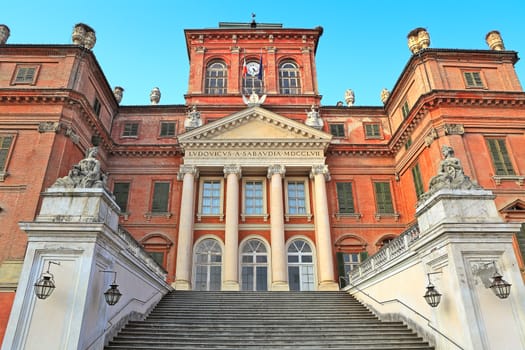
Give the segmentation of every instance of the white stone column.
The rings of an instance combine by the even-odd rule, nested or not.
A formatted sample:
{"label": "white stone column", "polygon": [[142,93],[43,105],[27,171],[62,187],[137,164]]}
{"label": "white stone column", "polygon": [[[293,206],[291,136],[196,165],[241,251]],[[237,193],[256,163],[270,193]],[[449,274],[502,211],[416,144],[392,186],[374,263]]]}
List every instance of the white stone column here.
{"label": "white stone column", "polygon": [[271,180],[270,202],[271,236],[271,257],[272,281],[271,290],[278,291],[289,291],[289,286],[287,276],[287,260],[285,246],[284,223],[283,190],[282,180],[285,174],[285,167],[282,165],[273,165],[268,168],[268,176]]}
{"label": "white stone column", "polygon": [[173,287],[178,290],[191,290],[191,284],[192,259],[193,237],[194,215],[194,203],[195,179],[198,178],[198,170],[195,166],[189,165],[181,165],[179,172],[177,176],[178,180],[183,182],[181,201],[179,225],[177,248],[176,275],[175,281]]}
{"label": "white stone column", "polygon": [[318,290],[338,290],[339,288],[334,278],[333,252],[331,238],[329,214],[328,209],[326,188],[325,181],[330,181],[330,176],[327,165],[314,165],[312,169],[310,176],[314,180],[315,206],[314,204],[315,226],[317,255],[318,277]]}
{"label": "white stone column", "polygon": [[226,196],[225,235],[224,267],[224,279],[222,285],[222,290],[239,290],[239,282],[238,243],[238,229],[239,207],[239,180],[241,176],[241,166],[232,164],[224,166],[224,173],[227,180]]}

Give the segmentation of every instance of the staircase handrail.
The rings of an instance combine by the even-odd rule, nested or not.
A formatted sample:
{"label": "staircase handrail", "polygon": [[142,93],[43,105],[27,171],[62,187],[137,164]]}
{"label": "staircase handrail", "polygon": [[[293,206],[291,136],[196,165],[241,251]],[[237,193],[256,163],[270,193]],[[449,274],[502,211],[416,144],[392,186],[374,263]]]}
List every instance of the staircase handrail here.
{"label": "staircase handrail", "polygon": [[400,304],[427,322],[427,326],[437,333],[452,344],[458,348],[456,349],[465,350],[462,347],[447,336],[432,325],[430,320],[425,316],[402,301],[396,298],[383,301],[379,301],[368,293],[362,290],[357,286],[352,283],[348,279],[343,276],[339,276],[339,282],[340,286],[343,279],[347,285],[363,294],[376,303],[380,305],[384,305],[388,303],[396,302]]}

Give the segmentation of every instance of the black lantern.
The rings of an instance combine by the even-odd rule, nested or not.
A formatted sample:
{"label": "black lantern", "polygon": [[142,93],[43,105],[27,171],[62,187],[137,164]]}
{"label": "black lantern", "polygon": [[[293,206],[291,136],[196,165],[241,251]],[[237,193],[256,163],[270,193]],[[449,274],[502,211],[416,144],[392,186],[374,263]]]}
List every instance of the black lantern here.
{"label": "black lantern", "polygon": [[61,263],[52,261],[48,261],[48,267],[46,272],[41,275],[39,280],[34,284],[34,291],[38,299],[46,299],[51,295],[55,288],[54,276],[49,270],[51,264],[61,265],[59,264]]}
{"label": "black lantern", "polygon": [[118,286],[116,283],[116,272],[114,271],[102,271],[100,272],[109,273],[113,273],[114,275],[114,279],[112,284],[110,284],[110,288],[104,293],[104,297],[107,304],[112,306],[116,304],[119,300],[122,295],[120,291],[118,290]]}
{"label": "black lantern", "polygon": [[441,298],[442,294],[441,294],[436,290],[434,285],[431,283],[430,278],[430,274],[432,274],[433,273],[429,273],[427,274],[429,283],[427,287],[426,286],[427,290],[424,296],[425,299],[428,304],[432,307],[436,307],[439,305]]}
{"label": "black lantern", "polygon": [[493,281],[489,288],[495,293],[495,295],[501,299],[504,299],[508,297],[510,293],[510,289],[511,285],[502,278],[503,276],[499,274],[496,268],[495,262],[493,260],[494,269],[495,271],[493,277],[492,275]]}

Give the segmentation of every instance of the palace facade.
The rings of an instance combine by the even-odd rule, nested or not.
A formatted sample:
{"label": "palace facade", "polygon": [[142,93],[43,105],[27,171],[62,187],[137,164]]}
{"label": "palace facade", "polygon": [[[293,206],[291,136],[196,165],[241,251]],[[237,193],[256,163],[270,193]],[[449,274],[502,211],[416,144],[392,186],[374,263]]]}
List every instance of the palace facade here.
{"label": "palace facade", "polygon": [[[98,146],[100,164],[120,210],[120,226],[131,234],[167,272],[169,282],[177,289],[210,290],[338,290],[340,277],[415,223],[415,205],[438,168],[443,145],[451,146],[468,176],[496,195],[496,206],[506,222],[525,222],[525,155],[525,94],[514,69],[519,54],[505,48],[497,31],[486,36],[489,47],[476,50],[429,48],[429,34],[420,27],[409,34],[408,42],[412,55],[391,90],[378,91],[378,106],[354,106],[353,91],[347,90],[344,103],[323,106],[317,84],[315,55],[323,29],[288,29],[278,24],[246,23],[220,23],[218,28],[184,30],[190,64],[189,82],[184,105],[161,105],[159,88],[151,90],[151,105],[133,106],[119,105],[124,89],[111,86],[91,49],[95,43],[94,30],[83,24],[75,26],[72,45],[23,45],[0,42],[0,322],[7,322],[25,252],[27,239],[17,223],[34,220],[41,206],[41,193],[69,172],[91,146]],[[515,234],[515,250],[523,272],[524,230]]]}

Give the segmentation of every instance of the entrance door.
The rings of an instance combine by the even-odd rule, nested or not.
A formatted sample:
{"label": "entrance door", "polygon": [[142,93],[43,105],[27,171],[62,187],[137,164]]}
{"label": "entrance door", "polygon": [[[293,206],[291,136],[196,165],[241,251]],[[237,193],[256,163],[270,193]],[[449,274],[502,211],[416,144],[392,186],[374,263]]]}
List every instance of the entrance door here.
{"label": "entrance door", "polygon": [[314,291],[314,270],[312,249],[307,241],[301,239],[297,239],[292,242],[288,248],[288,279],[290,290],[295,291]]}
{"label": "entrance door", "polygon": [[263,242],[258,239],[251,239],[243,245],[241,253],[241,290],[252,291],[264,291],[268,290],[268,265],[267,250]]}
{"label": "entrance door", "polygon": [[194,290],[207,291],[216,291],[221,289],[222,257],[222,250],[217,240],[213,239],[204,239],[203,241],[199,242],[195,250],[195,255],[194,259],[195,265],[195,277]]}

